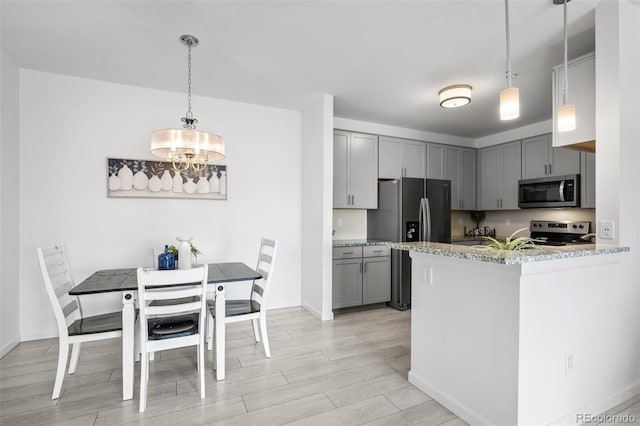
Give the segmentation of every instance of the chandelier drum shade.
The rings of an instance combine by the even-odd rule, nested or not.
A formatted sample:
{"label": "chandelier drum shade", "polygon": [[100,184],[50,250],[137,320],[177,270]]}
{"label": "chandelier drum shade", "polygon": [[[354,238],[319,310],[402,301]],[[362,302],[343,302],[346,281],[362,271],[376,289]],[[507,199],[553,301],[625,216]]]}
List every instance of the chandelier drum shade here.
{"label": "chandelier drum shade", "polygon": [[197,172],[203,170],[210,161],[218,161],[225,158],[225,145],[222,137],[215,134],[196,130],[195,124],[199,121],[194,118],[191,109],[191,48],[196,46],[200,43],[196,37],[189,35],[182,35],[179,40],[188,47],[188,109],[185,115],[181,120],[184,124],[182,129],[165,129],[152,132],[151,136],[150,149],[152,154],[171,162],[176,171],[192,170]]}
{"label": "chandelier drum shade", "polygon": [[440,106],[443,108],[455,108],[465,106],[471,102],[471,93],[472,89],[471,85],[459,84],[446,87],[439,91]]}

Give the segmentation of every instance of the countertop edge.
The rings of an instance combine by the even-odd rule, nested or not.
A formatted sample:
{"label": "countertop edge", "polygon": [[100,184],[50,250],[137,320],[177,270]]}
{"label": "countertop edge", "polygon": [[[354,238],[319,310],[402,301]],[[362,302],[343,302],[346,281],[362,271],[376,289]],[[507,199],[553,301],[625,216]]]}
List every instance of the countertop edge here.
{"label": "countertop edge", "polygon": [[502,251],[492,251],[491,249],[466,246],[451,245],[442,243],[387,243],[391,248],[395,249],[462,259],[508,265],[513,265],[534,262],[590,256],[629,252],[631,247],[621,246],[610,246],[601,244],[573,246],[567,246],[560,248],[552,248],[548,247],[532,250],[514,252]]}

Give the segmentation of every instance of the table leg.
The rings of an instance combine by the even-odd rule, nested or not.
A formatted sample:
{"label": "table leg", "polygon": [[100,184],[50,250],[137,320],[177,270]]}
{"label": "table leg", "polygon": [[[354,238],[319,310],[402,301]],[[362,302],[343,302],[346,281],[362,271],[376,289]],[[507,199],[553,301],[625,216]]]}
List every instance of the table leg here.
{"label": "table leg", "polygon": [[219,381],[225,379],[225,297],[225,288],[223,284],[218,284],[216,288],[215,307],[215,344],[216,352],[215,350],[216,362],[216,379]]}
{"label": "table leg", "polygon": [[135,307],[134,303],[135,299],[133,291],[124,291],[123,296],[122,325],[122,365],[123,395],[123,400],[133,399],[134,360],[134,349]]}

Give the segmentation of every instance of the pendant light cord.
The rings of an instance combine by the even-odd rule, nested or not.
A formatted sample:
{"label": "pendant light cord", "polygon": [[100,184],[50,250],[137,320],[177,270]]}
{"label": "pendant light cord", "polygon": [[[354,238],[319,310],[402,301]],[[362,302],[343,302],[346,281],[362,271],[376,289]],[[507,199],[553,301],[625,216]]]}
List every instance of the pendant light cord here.
{"label": "pendant light cord", "polygon": [[508,0],[505,0],[505,10],[506,32],[506,39],[507,61],[507,88],[512,88],[512,71],[511,66],[510,43],[510,38],[509,15],[509,11]]}
{"label": "pendant light cord", "polygon": [[563,104],[566,105],[567,101],[569,88],[568,75],[568,70],[567,47],[567,6],[568,0],[565,0],[563,5],[564,11],[564,76],[563,99]]}

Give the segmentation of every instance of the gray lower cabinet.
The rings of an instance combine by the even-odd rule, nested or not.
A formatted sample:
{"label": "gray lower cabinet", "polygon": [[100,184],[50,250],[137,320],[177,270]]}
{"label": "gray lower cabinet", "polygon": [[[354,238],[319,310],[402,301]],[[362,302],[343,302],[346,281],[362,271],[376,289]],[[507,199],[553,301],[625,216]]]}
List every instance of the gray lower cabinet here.
{"label": "gray lower cabinet", "polygon": [[332,300],[334,309],[386,302],[390,300],[391,293],[390,278],[390,249],[385,246],[359,246],[355,247],[333,248],[333,270],[332,274],[333,286]]}

